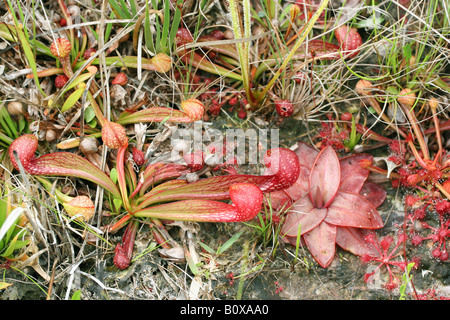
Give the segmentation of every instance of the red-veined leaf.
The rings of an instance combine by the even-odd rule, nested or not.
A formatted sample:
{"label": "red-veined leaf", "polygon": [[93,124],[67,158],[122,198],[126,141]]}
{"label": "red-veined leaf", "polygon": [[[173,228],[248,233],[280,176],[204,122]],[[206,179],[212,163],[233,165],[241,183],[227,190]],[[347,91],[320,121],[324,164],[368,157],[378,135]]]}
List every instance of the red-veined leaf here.
{"label": "red-veined leaf", "polygon": [[218,201],[198,199],[194,200],[184,200],[152,206],[135,212],[134,217],[148,217],[160,219],[205,222],[234,222],[247,221],[253,218],[260,212],[262,204],[263,196],[262,192],[257,186],[247,183],[240,183],[229,186],[229,192],[233,205]]}

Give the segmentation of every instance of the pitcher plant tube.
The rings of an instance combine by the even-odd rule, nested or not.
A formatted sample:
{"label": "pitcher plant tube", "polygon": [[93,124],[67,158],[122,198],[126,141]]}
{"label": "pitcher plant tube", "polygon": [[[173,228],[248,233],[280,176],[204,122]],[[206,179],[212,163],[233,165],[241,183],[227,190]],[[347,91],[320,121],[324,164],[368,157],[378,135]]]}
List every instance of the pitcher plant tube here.
{"label": "pitcher plant tube", "polygon": [[[102,187],[109,193],[117,207],[125,209],[125,213],[118,221],[105,227],[109,231],[115,231],[129,223],[130,232],[126,232],[121,249],[117,249],[118,255],[133,247],[128,241],[132,241],[135,221],[148,218],[156,228],[152,231],[162,243],[167,242],[157,229],[163,226],[160,220],[169,221],[226,222],[238,222],[252,220],[259,212],[263,202],[263,193],[282,190],[294,184],[300,172],[300,164],[297,155],[289,149],[281,148],[268,150],[264,157],[266,171],[264,175],[235,174],[226,176],[216,176],[189,183],[183,176],[202,167],[172,163],[155,163],[142,166],[138,174],[134,172],[129,150],[128,139],[118,140],[114,136],[113,141],[119,144],[115,168],[117,172],[117,183],[97,167],[81,156],[68,152],[58,152],[35,157],[38,141],[34,135],[28,134],[15,139],[9,148],[9,155],[13,165],[19,171],[21,166],[26,173],[38,176],[70,176],[87,180]],[[102,137],[109,144],[109,135]],[[77,208],[71,201],[69,209]],[[83,204],[87,199],[79,199]],[[232,204],[224,202],[231,200]],[[71,215],[77,214],[72,211]]]}

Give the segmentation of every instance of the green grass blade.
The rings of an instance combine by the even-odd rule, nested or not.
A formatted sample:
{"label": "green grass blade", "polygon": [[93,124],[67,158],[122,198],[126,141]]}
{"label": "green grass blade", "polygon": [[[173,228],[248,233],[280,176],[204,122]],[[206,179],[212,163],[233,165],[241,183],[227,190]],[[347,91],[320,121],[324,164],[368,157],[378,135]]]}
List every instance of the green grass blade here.
{"label": "green grass blade", "polygon": [[229,248],[239,239],[243,232],[242,230],[234,235],[229,239],[218,249],[217,253],[220,254],[224,252]]}
{"label": "green grass blade", "polygon": [[165,52],[167,48],[167,42],[168,38],[169,28],[171,24],[170,13],[170,0],[164,0],[164,19],[160,42],[160,50],[164,51]]}
{"label": "green grass blade", "polygon": [[[123,9],[115,0],[108,0],[108,2],[110,5],[113,11],[119,19],[127,19],[131,18],[131,16],[129,12],[126,10],[125,12]],[[123,1],[120,2],[123,4]],[[126,6],[125,7],[126,9]]]}
{"label": "green grass blade", "polygon": [[147,0],[146,5],[145,11],[144,28],[144,38],[146,47],[151,51],[155,53],[156,53],[156,50],[154,42],[153,35],[151,31],[150,22],[150,13],[149,4]]}
{"label": "green grass blade", "polygon": [[[10,0],[7,0],[9,8],[11,11],[13,18],[17,35],[21,44],[22,49],[28,62],[29,66],[32,70],[34,78],[36,85],[41,93],[45,98],[46,95],[40,85],[39,79],[37,75],[37,67],[34,54],[31,48],[27,31],[25,26],[23,29],[19,27],[19,22],[16,17],[16,16],[12,10],[12,6]],[[21,21],[24,21],[23,16],[21,9],[20,3],[18,1],[17,5],[18,5]]]}
{"label": "green grass blade", "polygon": [[[161,28],[158,17],[155,21],[156,21],[156,32],[155,49],[155,53],[159,53],[161,49],[160,42],[161,44]],[[152,5],[154,10],[158,10],[158,5],[156,0],[152,0]]]}
{"label": "green grass blade", "polygon": [[[175,12],[172,22],[172,25],[169,36],[169,48],[170,50],[173,49],[174,41],[175,43],[176,32],[177,32],[180,25],[181,19],[181,11],[179,7],[177,6]],[[178,0],[177,5],[180,4],[184,3],[183,2],[183,0]]]}

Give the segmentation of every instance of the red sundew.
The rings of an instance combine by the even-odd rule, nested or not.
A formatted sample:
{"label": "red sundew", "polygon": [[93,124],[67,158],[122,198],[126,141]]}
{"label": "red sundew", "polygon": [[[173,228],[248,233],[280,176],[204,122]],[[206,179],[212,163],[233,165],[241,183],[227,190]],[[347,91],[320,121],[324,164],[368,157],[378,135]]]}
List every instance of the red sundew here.
{"label": "red sundew", "polygon": [[276,288],[274,292],[276,294],[280,294],[284,289],[282,285],[277,281],[275,281],[275,286]]}
{"label": "red sundew", "polygon": [[421,245],[424,239],[424,238],[417,234],[416,234],[412,237],[411,242],[413,245],[417,246]]}
{"label": "red sundew", "polygon": [[435,210],[440,214],[448,213],[450,210],[450,202],[449,202],[445,200],[439,200],[434,206]]}
{"label": "red sundew", "polygon": [[247,116],[247,112],[242,108],[241,108],[238,114],[238,117],[242,119],[245,119]]}
{"label": "red sundew", "polygon": [[[221,110],[221,104],[219,104],[217,100],[213,99],[211,101],[211,106],[210,106],[208,111],[211,115],[215,116],[219,115],[219,114]],[[201,99],[205,101],[209,99]]]}
{"label": "red sundew", "polygon": [[381,248],[385,251],[387,251],[392,243],[393,241],[393,240],[392,236],[384,236],[379,243]]}
{"label": "red sundew", "polygon": [[397,288],[400,284],[400,281],[398,277],[394,277],[386,284],[385,285],[386,290],[391,291],[392,291]]}
{"label": "red sundew", "polygon": [[85,60],[89,59],[92,55],[96,53],[97,51],[96,49],[91,47],[91,48],[86,49],[84,53],[83,52],[83,57]]}
{"label": "red sundew", "polygon": [[372,166],[373,163],[372,160],[368,159],[363,159],[359,161],[359,165],[363,168],[367,168],[371,166]]}
{"label": "red sundew", "polygon": [[204,153],[200,150],[195,151],[195,152],[184,155],[183,157],[188,166],[193,172],[198,171],[202,169],[204,165]]}
{"label": "red sundew", "polygon": [[410,173],[409,171],[404,168],[399,168],[397,172],[399,172],[397,173],[403,177],[407,177]]}
{"label": "red sundew", "polygon": [[410,208],[414,207],[414,206],[417,202],[421,200],[421,198],[417,196],[409,194],[410,195],[406,195],[404,201],[406,207]]}
{"label": "red sundew", "polygon": [[237,99],[238,98],[234,97],[232,98],[228,101],[229,106],[230,105],[231,106],[235,106],[237,103]]}
{"label": "red sundew", "polygon": [[391,185],[394,189],[399,187],[401,185],[401,181],[399,179],[395,179],[391,181]]}
{"label": "red sundew", "polygon": [[423,220],[426,216],[427,213],[425,208],[421,207],[422,208],[419,208],[414,211],[414,215],[413,215],[415,219],[419,220]]}
{"label": "red sundew", "polygon": [[231,271],[230,273],[226,275],[226,279],[230,280],[229,281],[229,285],[233,285],[234,283],[234,275]]}
{"label": "red sundew", "polygon": [[343,130],[338,132],[334,123],[332,122],[326,123],[328,122],[321,122],[322,129],[318,132],[318,137],[322,139],[320,147],[322,149],[328,146],[332,146],[336,150],[341,150],[345,149],[344,141],[347,140],[349,135],[348,130]]}
{"label": "red sundew", "polygon": [[406,153],[406,149],[404,145],[404,144],[397,140],[393,140],[393,141],[389,143],[389,147],[393,153],[400,155],[404,155]]}
{"label": "red sundew", "polygon": [[[380,241],[374,233],[370,233],[364,238],[368,244],[373,246],[378,253],[377,256],[364,255],[361,259],[364,263],[374,262],[378,263],[378,265],[373,272],[365,274],[364,278],[366,282],[370,280],[370,278],[377,270],[383,266],[387,268],[389,275],[389,280],[385,287],[386,289],[390,291],[398,287],[399,283],[398,279],[393,273],[392,267],[395,267],[404,272],[408,263],[404,262],[405,261],[394,260],[395,258],[404,256],[402,244],[406,241],[406,236],[403,234],[398,235],[397,240],[393,247],[394,239],[390,236],[385,236]],[[412,259],[415,264],[416,269],[418,264],[418,259]]]}
{"label": "red sundew", "polygon": [[341,140],[347,140],[349,137],[348,131],[343,131],[338,134],[338,135]]}
{"label": "red sundew", "polygon": [[450,297],[447,297],[438,295],[435,289],[427,289],[422,293],[417,295],[417,299],[420,300],[449,300],[450,298]]}
{"label": "red sundew", "polygon": [[417,174],[409,174],[411,175],[407,176],[405,181],[407,185],[412,187],[417,185],[417,183],[421,181],[421,177]]}
{"label": "red sundew", "polygon": [[179,46],[190,43],[193,41],[193,38],[189,30],[185,28],[179,28],[176,34],[176,41],[178,46]]}
{"label": "red sundew", "polygon": [[341,115],[341,120],[344,121],[351,121],[352,119],[352,114],[348,112],[346,112]]}
{"label": "red sundew", "polygon": [[437,248],[433,250],[432,251],[431,253],[434,258],[439,258],[441,254],[441,252],[439,248]]}
{"label": "red sundew", "polygon": [[[448,236],[450,238],[450,231],[449,227],[450,221],[449,219],[444,219],[443,215],[439,215],[439,219],[440,225],[437,227],[432,227],[427,223],[423,221],[421,225],[422,229],[427,229],[432,232],[427,236],[422,236],[421,242],[427,240],[431,240],[435,244],[434,248],[431,252],[431,255],[435,258],[444,261],[448,259],[448,252],[446,244]],[[414,239],[416,243],[420,240],[418,238]]]}
{"label": "red sundew", "polygon": [[390,161],[397,165],[399,165],[403,163],[403,158],[399,156],[395,155],[391,155],[393,156],[389,156],[388,159]]}

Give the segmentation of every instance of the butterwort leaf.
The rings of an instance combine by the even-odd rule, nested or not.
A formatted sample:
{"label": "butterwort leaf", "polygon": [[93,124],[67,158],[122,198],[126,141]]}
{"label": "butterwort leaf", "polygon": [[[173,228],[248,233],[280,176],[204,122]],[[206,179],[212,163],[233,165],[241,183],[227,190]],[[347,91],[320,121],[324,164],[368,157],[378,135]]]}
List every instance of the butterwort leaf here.
{"label": "butterwort leaf", "polygon": [[340,159],[341,173],[341,177],[339,190],[347,192],[358,193],[361,189],[368,177],[370,172],[359,164],[360,161],[366,159],[372,161],[373,157],[367,154],[357,154],[355,155],[348,156]]}
{"label": "butterwort leaf", "polygon": [[335,197],[332,203],[328,208],[328,214],[325,221],[334,225],[348,227],[352,227],[368,229],[375,229],[383,227],[383,222],[376,208],[367,200],[358,194],[343,192],[339,191]]}
{"label": "butterwort leaf", "polygon": [[373,182],[369,181],[366,181],[361,189],[359,193],[362,196],[370,202],[371,202],[374,207],[377,208],[385,201],[387,194],[386,190],[377,184]]}
{"label": "butterwort leaf", "polygon": [[327,215],[327,208],[323,208],[319,209],[314,207],[310,201],[308,197],[303,197],[304,200],[299,202],[295,204],[289,212],[289,214],[286,218],[282,228],[282,234],[286,236],[295,237],[298,235],[298,225],[301,224],[301,234],[307,233],[316,227],[324,220]]}
{"label": "butterwort leaf", "polygon": [[340,164],[338,156],[332,147],[329,146],[319,152],[312,167],[309,179],[310,195],[311,200],[317,208],[328,207],[334,199],[340,185]]}
{"label": "butterwort leaf", "polygon": [[333,225],[329,224],[324,221],[317,226],[308,233],[305,234],[304,237],[305,242],[310,252],[314,258],[322,267],[326,268],[332,261],[334,257],[336,249],[336,243],[335,245],[337,231],[337,227]]}
{"label": "butterwort leaf", "polygon": [[373,256],[377,256],[376,250],[374,246],[369,246],[365,240],[365,235],[362,229],[349,227],[337,227],[336,244],[338,245],[343,249],[352,253],[356,255],[362,256],[366,254]]}

